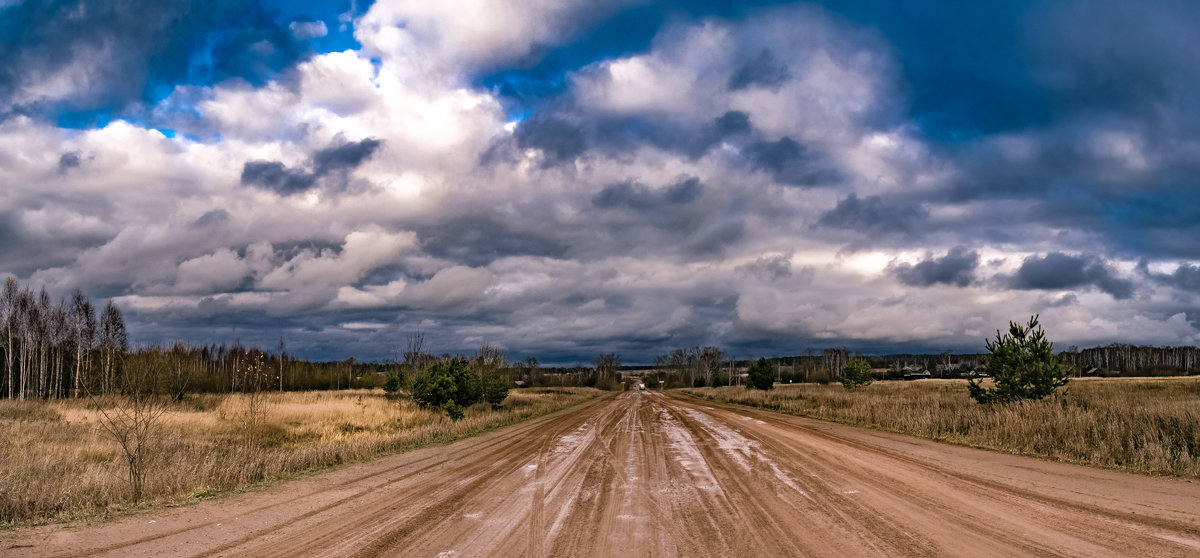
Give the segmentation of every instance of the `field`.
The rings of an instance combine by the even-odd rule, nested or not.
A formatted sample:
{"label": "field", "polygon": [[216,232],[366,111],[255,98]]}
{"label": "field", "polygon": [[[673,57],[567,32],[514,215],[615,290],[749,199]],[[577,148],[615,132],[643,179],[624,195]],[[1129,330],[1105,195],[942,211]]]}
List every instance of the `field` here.
{"label": "field", "polygon": [[781,385],[768,392],[735,387],[686,389],[686,393],[695,397],[768,409],[796,415],[897,432],[950,443],[1140,473],[1200,477],[1200,377],[1140,379],[1079,379],[1071,382],[1066,395],[1006,405],[987,406],[976,404],[968,395],[964,380],[924,380],[912,382],[878,382],[859,392],[848,391],[838,384]]}
{"label": "field", "polygon": [[190,395],[180,403],[167,405],[146,453],[144,502],[134,505],[123,449],[101,428],[101,409],[93,401],[71,400],[56,402],[0,401],[0,508],[0,525],[75,519],[147,505],[179,503],[335,465],[432,444],[443,443],[564,408],[596,396],[600,392],[585,388],[513,390],[500,409],[494,410],[482,403],[471,407],[461,421],[451,421],[439,413],[421,409],[406,397],[388,399],[378,390],[264,393],[258,396],[215,394]]}

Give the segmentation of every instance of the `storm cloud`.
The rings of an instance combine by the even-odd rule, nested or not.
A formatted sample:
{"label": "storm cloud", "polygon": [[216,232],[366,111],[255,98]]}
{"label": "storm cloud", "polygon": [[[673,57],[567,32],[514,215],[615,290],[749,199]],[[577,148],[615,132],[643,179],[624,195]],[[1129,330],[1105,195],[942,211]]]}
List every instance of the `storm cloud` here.
{"label": "storm cloud", "polygon": [[467,352],[485,341],[551,363],[589,362],[600,352],[618,351],[627,362],[645,362],[675,347],[715,344],[743,358],[844,345],[856,350],[982,350],[982,340],[1004,324],[1038,312],[1056,343],[1199,343],[1200,197],[1194,185],[1200,163],[1200,67],[1194,64],[1200,8],[1186,2],[994,3],[697,2],[479,3],[467,5],[381,0],[371,3],[58,1],[0,3],[0,226],[0,271],[62,297],[79,287],[92,297],[117,297],[136,341],[278,343],[307,358],[389,358],[407,331],[423,330],[438,351]]}
{"label": "storm cloud", "polygon": [[920,287],[938,284],[944,284],[965,287],[971,285],[975,280],[975,270],[979,262],[979,254],[960,246],[952,248],[944,257],[930,256],[914,264],[904,262],[889,264],[889,270],[898,280],[907,285]]}
{"label": "storm cloud", "polygon": [[550,165],[571,161],[586,150],[586,143],[582,128],[564,119],[553,117],[535,117],[524,122],[519,126],[515,135],[518,145],[523,148],[534,148],[539,149],[546,155],[545,164]]}
{"label": "storm cloud", "polygon": [[304,192],[314,187],[320,179],[331,174],[352,170],[368,159],[381,145],[380,140],[369,138],[363,140],[330,147],[315,152],[311,159],[311,171],[286,167],[283,163],[275,161],[249,161],[244,164],[240,180],[242,184],[260,187],[273,191],[281,195],[290,195]]}
{"label": "storm cloud", "polygon": [[878,196],[872,196],[861,199],[855,194],[851,194],[845,198],[837,202],[836,206],[820,216],[819,225],[826,227],[873,233],[901,233],[910,234],[923,225],[929,214],[923,207],[902,203],[888,203]]}
{"label": "storm cloud", "polygon": [[1186,292],[1200,294],[1200,265],[1182,264],[1178,265],[1172,273],[1155,273],[1147,270],[1144,259],[1139,265],[1139,271],[1153,279],[1157,283],[1180,289]]}
{"label": "storm cloud", "polygon": [[702,194],[703,186],[697,178],[691,177],[669,186],[659,191],[652,191],[645,187],[635,183],[624,182],[610,185],[605,187],[592,198],[592,204],[601,209],[618,208],[626,208],[641,211],[647,211],[657,209],[665,206],[686,204],[692,202]]}
{"label": "storm cloud", "polygon": [[774,142],[760,142],[749,146],[748,153],[755,169],[769,172],[776,181],[785,184],[801,186],[811,186],[834,180],[837,176],[833,172],[820,168],[818,158],[804,147],[791,138],[786,136]]}
{"label": "storm cloud", "polygon": [[1054,290],[1072,289],[1091,286],[1111,295],[1119,300],[1132,297],[1134,287],[1130,280],[1117,277],[1112,269],[1097,257],[1084,255],[1076,256],[1058,252],[1052,252],[1043,257],[1031,256],[1024,260],[1013,279],[1013,287],[1021,289]]}

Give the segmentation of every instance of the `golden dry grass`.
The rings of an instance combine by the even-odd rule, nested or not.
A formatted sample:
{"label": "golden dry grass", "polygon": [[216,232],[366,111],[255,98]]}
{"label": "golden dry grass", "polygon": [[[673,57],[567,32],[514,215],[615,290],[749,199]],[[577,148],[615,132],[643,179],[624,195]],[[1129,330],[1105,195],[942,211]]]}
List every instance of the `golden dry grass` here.
{"label": "golden dry grass", "polygon": [[765,408],[796,415],[882,429],[957,444],[1142,473],[1200,477],[1200,377],[1138,379],[1082,379],[1072,381],[1066,394],[1041,400],[989,406],[976,404],[968,395],[964,380],[925,380],[913,382],[877,382],[863,391],[851,392],[838,385],[786,385],[767,392],[736,387],[688,389],[684,392],[703,398]]}
{"label": "golden dry grass", "polygon": [[[387,399],[380,390],[263,394],[265,414],[262,428],[249,438],[244,431],[245,395],[194,395],[169,409],[160,421],[145,488],[146,506],[199,498],[307,471],[470,436],[491,429],[552,412],[597,396],[600,392],[587,388],[515,389],[497,411],[483,404],[472,406],[461,421],[452,421],[439,413],[422,409],[405,397]],[[35,402],[0,401],[0,495],[0,526],[72,519],[133,507],[123,452],[98,426],[99,414],[84,401]]]}

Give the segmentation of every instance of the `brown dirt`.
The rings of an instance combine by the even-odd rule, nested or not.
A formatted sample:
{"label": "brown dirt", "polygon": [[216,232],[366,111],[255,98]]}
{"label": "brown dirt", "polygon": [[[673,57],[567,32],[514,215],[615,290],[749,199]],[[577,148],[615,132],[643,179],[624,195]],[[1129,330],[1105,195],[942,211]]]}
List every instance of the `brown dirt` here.
{"label": "brown dirt", "polygon": [[1065,555],[1070,556],[1200,556],[1200,486],[1188,480],[1146,477],[944,445],[912,438],[742,408],[702,402],[671,394],[630,391],[447,446],[414,451],[276,486],[272,489],[178,508],[152,511],[106,523],[0,531],[0,556],[537,556],[616,555],[625,556],[941,556]]}

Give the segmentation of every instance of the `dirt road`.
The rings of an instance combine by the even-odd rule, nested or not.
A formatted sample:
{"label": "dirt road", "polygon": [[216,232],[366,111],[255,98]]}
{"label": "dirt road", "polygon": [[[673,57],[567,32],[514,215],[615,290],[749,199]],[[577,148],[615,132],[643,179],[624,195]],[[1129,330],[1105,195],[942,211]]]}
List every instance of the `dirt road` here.
{"label": "dirt road", "polygon": [[937,444],[916,439],[649,392],[628,392],[444,447],[424,449],[280,485],[274,489],[181,508],[153,511],[102,525],[58,526],[0,532],[0,556],[567,556],[1031,556],[1200,556],[1200,485],[1184,480],[1143,477]]}

